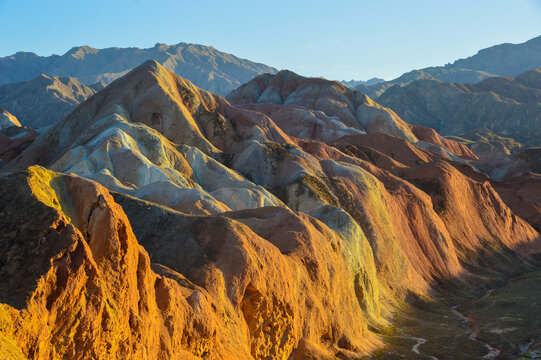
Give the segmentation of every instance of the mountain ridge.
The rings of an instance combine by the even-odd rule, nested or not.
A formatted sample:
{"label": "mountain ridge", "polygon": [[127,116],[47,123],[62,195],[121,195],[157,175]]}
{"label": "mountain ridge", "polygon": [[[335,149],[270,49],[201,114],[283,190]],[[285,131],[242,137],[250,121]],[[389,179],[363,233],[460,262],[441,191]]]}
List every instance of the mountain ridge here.
{"label": "mountain ridge", "polygon": [[503,136],[512,138],[526,146],[536,146],[541,145],[534,134],[541,129],[541,69],[532,69],[516,77],[494,77],[488,78],[476,84],[463,84],[444,82],[437,80],[417,80],[404,85],[395,84],[375,99],[384,105],[391,108],[407,121],[414,124],[430,127],[446,135],[462,136],[464,134],[486,128]]}
{"label": "mountain ridge", "polygon": [[87,46],[75,46],[62,55],[54,55],[43,57],[31,52],[19,52],[10,56],[0,58],[0,84],[28,80],[43,73],[52,76],[71,76],[86,84],[93,84],[103,80],[107,83],[125,74],[130,70],[146,60],[154,59],[163,64],[167,69],[177,73],[191,80],[201,87],[211,91],[224,94],[255,76],[265,72],[275,73],[277,70],[266,65],[239,58],[233,55],[216,50],[214,47],[180,42],[174,45],[161,44],[157,43],[153,48],[142,48],[132,47],[126,48],[114,47],[102,49],[98,49]]}
{"label": "mountain ridge", "polygon": [[516,44],[504,43],[479,50],[476,54],[466,58],[456,60],[452,63],[441,66],[434,66],[421,69],[411,70],[392,80],[372,85],[361,84],[355,87],[360,90],[375,98],[379,96],[394,84],[405,84],[417,80],[439,80],[444,82],[461,83],[477,83],[487,78],[497,76],[515,76],[535,68],[541,67],[541,35],[521,43]]}

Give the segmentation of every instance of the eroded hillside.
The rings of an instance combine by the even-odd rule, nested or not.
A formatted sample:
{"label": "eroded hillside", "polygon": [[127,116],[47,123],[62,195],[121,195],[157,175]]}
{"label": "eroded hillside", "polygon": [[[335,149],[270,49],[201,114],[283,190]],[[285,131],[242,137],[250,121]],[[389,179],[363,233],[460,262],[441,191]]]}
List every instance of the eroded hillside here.
{"label": "eroded hillside", "polygon": [[[0,237],[1,304],[0,338],[15,356],[35,358],[157,358],[254,359],[357,358],[370,355],[388,341],[386,334],[396,315],[413,298],[436,299],[444,289],[462,289],[502,279],[514,265],[529,267],[541,252],[539,233],[506,205],[489,181],[468,163],[476,157],[466,146],[438,135],[434,130],[407,124],[397,115],[360,92],[333,81],[305,78],[290,72],[259,76],[224,98],[202,90],[154,62],[147,62],[106,87],[25,148],[3,170],[3,228],[8,229]],[[29,257],[35,265],[18,272]],[[32,222],[33,211],[42,216]]]}

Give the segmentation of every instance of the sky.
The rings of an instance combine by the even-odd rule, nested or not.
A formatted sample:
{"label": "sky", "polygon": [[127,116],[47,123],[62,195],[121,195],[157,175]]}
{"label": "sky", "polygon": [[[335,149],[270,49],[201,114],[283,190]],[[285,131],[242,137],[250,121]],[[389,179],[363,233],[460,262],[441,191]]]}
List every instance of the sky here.
{"label": "sky", "polygon": [[320,76],[335,80],[365,80],[375,76],[390,80],[412,69],[441,65],[473,55],[480,49],[505,42],[520,43],[541,34],[541,0],[371,0],[311,0],[266,1],[216,0],[33,0],[0,0],[0,57],[11,55],[18,51],[31,51],[43,56],[63,54],[74,46],[88,45],[96,48],[113,47],[152,47],[156,42],[171,44],[186,42],[212,46],[219,50],[281,69],[288,69],[305,76]]}

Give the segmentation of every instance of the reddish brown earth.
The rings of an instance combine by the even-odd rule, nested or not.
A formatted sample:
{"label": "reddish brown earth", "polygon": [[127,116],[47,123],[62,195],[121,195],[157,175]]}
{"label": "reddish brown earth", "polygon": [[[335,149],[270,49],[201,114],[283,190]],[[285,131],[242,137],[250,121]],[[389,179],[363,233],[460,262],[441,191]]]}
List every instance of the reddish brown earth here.
{"label": "reddish brown earth", "polygon": [[536,173],[527,173],[522,175],[508,179],[495,185],[495,188],[506,203],[514,212],[527,221],[538,231],[541,229],[541,175]]}
{"label": "reddish brown earth", "polygon": [[439,146],[460,157],[469,160],[474,160],[478,159],[477,155],[471,150],[468,147],[453,140],[451,140],[441,136],[433,129],[416,125],[410,125],[413,132],[418,139],[425,142]]}
{"label": "reddish brown earth", "polygon": [[[466,162],[476,157],[468,149],[425,128],[413,127],[360,92],[326,80],[303,78],[290,72],[260,76],[232,93],[228,100],[201,90],[153,62],[147,62],[101,91],[36,140],[6,166],[1,178],[2,186],[0,251],[0,343],[21,358],[244,359],[358,359],[383,346],[382,337],[402,303],[413,296],[426,298],[437,296],[441,285],[458,289],[485,281],[483,267],[500,274],[514,264],[532,263],[541,252],[540,233],[508,207],[494,188],[497,184]],[[58,172],[28,166],[38,163]]]}

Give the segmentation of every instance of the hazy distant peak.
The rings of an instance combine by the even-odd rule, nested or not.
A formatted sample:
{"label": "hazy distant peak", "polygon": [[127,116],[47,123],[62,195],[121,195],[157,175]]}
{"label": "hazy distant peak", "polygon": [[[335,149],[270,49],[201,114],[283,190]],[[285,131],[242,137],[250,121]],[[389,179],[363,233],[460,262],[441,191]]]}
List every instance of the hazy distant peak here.
{"label": "hazy distant peak", "polygon": [[38,57],[40,56],[33,52],[22,51],[18,51],[20,52],[16,52],[14,55],[8,56],[11,58],[33,58]]}
{"label": "hazy distant peak", "polygon": [[436,66],[413,70],[405,73],[396,79],[371,85],[357,83],[354,87],[374,98],[380,96],[388,89],[395,84],[406,84],[416,80],[431,79],[436,79],[446,82],[465,84],[471,84],[478,83],[488,78],[498,76],[516,76],[532,69],[541,67],[541,36],[539,36],[520,44],[512,44],[508,43],[497,45],[480,50],[474,55],[464,59],[460,59],[442,66]]}
{"label": "hazy distant peak", "polygon": [[159,50],[164,51],[168,50],[171,47],[167,44],[163,43],[156,43],[154,47],[155,48]]}
{"label": "hazy distant peak", "polygon": [[70,112],[78,105],[94,94],[98,89],[88,87],[71,77],[60,77],[41,74],[35,78],[27,81],[8,84],[0,86],[0,107],[4,108],[18,118],[24,126],[35,128],[46,126],[56,123]]}
{"label": "hazy distant peak", "polygon": [[175,45],[156,43],[154,47],[148,48],[115,48],[97,49],[86,45],[74,47],[61,56],[55,55],[44,57],[31,53],[18,53],[12,56],[0,58],[0,85],[33,79],[43,73],[53,76],[70,76],[85,84],[93,84],[102,81],[106,84],[124,75],[129,71],[145,61],[152,59],[156,60],[166,68],[189,80],[198,86],[206,90],[221,94],[225,94],[262,73],[277,73],[276,69],[266,65],[239,58],[233,55],[219,51],[212,47],[181,42]]}
{"label": "hazy distant peak", "polygon": [[365,81],[361,80],[353,80],[355,79],[349,80],[350,81],[345,80],[339,81],[344,85],[349,87],[354,88],[360,85],[369,86],[384,82],[386,81],[382,78],[381,78],[374,77],[370,79]]}
{"label": "hazy distant peak", "polygon": [[500,76],[516,76],[533,68],[541,66],[541,36],[539,36],[519,44],[506,43],[493,46],[480,50],[473,56],[455,61],[450,67],[455,68],[464,68],[485,71],[492,74]]}

